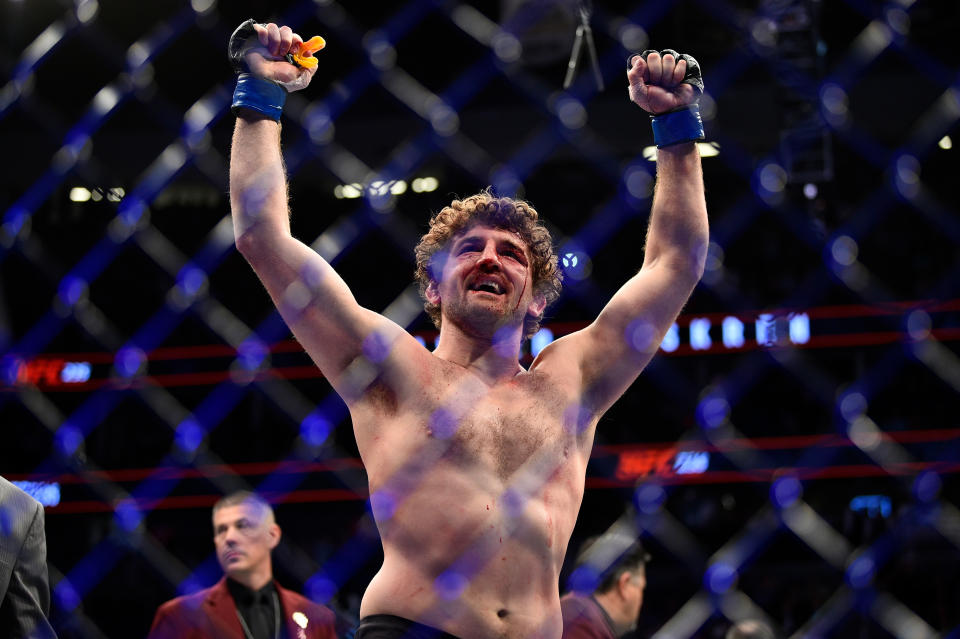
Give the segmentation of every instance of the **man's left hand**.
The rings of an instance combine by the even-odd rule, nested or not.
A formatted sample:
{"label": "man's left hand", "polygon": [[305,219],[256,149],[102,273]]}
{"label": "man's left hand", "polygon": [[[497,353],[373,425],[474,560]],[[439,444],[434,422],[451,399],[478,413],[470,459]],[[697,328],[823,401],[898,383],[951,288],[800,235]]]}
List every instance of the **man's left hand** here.
{"label": "man's left hand", "polygon": [[688,69],[687,61],[670,53],[661,54],[653,50],[644,59],[642,54],[633,56],[627,75],[629,82],[629,94],[632,101],[649,113],[658,114],[686,106],[696,101],[699,96],[698,89],[688,81],[684,82]]}

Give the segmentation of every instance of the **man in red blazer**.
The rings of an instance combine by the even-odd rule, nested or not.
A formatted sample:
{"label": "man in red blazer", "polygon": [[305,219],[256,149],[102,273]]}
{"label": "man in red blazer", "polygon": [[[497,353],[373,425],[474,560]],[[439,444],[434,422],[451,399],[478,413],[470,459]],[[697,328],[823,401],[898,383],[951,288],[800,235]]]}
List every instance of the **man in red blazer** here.
{"label": "man in red blazer", "polygon": [[575,562],[575,572],[580,571],[579,586],[589,586],[592,592],[570,592],[561,598],[563,625],[562,639],[616,639],[636,628],[646,585],[646,574],[645,567],[650,558],[638,540],[634,540],[631,536],[608,533],[601,536],[589,538],[582,546]]}
{"label": "man in red blazer", "polygon": [[335,616],[331,610],[277,584],[272,577],[271,551],[280,541],[281,533],[269,504],[255,493],[242,491],[223,497],[213,508],[214,541],[218,560],[226,575],[216,585],[193,594],[178,597],[161,605],[156,613],[148,639],[335,639]]}

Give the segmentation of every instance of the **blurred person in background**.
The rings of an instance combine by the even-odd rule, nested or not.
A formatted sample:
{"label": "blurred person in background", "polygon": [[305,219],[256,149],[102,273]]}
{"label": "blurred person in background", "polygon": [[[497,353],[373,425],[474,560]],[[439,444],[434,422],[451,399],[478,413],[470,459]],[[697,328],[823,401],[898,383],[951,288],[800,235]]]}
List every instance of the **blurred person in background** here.
{"label": "blurred person in background", "polygon": [[651,559],[639,541],[631,542],[617,535],[608,534],[589,538],[583,543],[576,559],[572,582],[575,587],[580,584],[596,584],[592,591],[586,592],[571,591],[561,598],[561,607],[563,618],[563,639],[615,639],[635,629],[643,603],[646,580],[646,564]]}
{"label": "blurred person in background", "polygon": [[240,490],[223,498],[213,506],[213,525],[216,554],[225,576],[214,586],[189,595],[178,597],[161,605],[157,611],[148,639],[335,639],[335,614],[330,610],[278,585],[273,578],[271,552],[280,542],[281,531],[275,520],[271,506],[258,494]]}

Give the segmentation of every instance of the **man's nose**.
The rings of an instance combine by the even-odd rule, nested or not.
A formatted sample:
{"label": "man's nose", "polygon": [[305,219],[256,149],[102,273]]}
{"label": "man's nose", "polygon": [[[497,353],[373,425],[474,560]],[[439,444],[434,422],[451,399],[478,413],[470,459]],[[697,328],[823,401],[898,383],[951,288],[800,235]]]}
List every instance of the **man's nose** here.
{"label": "man's nose", "polygon": [[499,266],[500,262],[499,257],[497,253],[495,244],[491,242],[485,245],[478,260],[478,265],[489,267],[495,265]]}

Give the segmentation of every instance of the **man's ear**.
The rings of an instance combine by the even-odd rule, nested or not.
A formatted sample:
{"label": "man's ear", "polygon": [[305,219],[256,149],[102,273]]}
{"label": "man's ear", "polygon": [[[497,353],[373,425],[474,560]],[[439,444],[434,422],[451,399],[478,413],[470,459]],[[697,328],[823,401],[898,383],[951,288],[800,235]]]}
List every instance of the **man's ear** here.
{"label": "man's ear", "polygon": [[539,293],[535,293],[532,303],[528,307],[528,313],[536,317],[541,317],[546,307],[546,301],[545,296]]}
{"label": "man's ear", "polygon": [[435,280],[431,279],[424,293],[426,298],[429,303],[434,304],[439,304],[441,299],[439,294],[437,282]]}
{"label": "man's ear", "polygon": [[626,570],[620,574],[617,579],[617,588],[619,593],[623,596],[630,582],[633,578],[633,574]]}
{"label": "man's ear", "polygon": [[279,543],[282,535],[280,527],[276,523],[272,523],[267,531],[269,539],[269,546],[271,550],[275,548]]}

